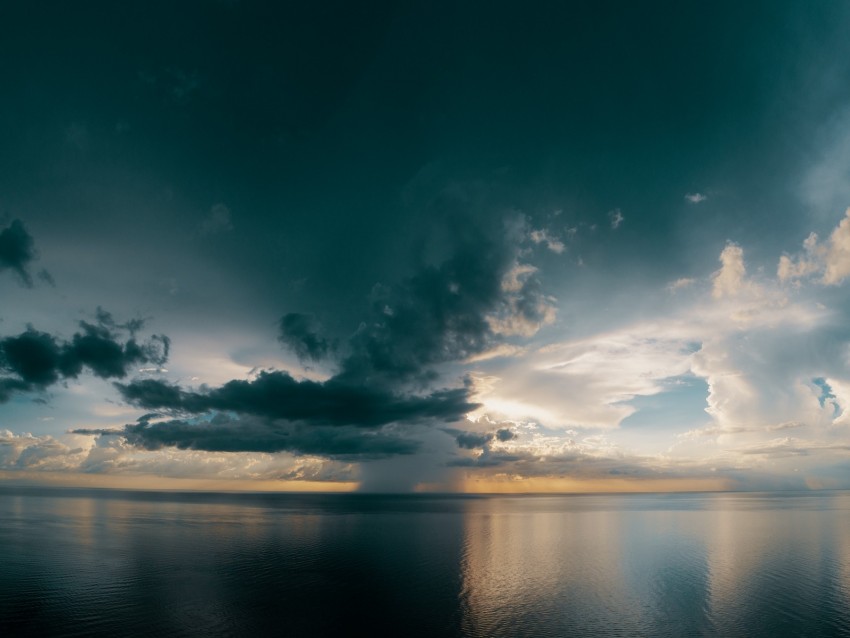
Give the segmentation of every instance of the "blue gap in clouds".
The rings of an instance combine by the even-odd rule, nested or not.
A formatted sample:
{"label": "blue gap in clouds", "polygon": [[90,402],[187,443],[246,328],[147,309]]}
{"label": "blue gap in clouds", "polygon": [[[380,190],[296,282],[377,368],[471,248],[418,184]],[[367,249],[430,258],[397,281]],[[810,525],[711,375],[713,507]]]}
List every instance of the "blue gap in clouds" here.
{"label": "blue gap in clouds", "polygon": [[620,427],[622,431],[640,431],[643,435],[649,430],[659,433],[682,432],[705,425],[711,419],[705,411],[707,406],[708,386],[705,380],[691,375],[682,375],[664,381],[665,391],[652,396],[637,396],[623,404],[635,407],[637,411],[622,421]]}

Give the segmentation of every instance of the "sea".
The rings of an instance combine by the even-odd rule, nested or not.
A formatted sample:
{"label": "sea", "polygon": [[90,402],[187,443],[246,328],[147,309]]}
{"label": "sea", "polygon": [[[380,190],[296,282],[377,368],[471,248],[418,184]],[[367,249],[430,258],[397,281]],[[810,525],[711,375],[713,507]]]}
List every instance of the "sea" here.
{"label": "sea", "polygon": [[432,495],[187,493],[16,487],[0,487],[0,636],[187,636],[388,637],[743,636],[850,636],[850,492],[557,495]]}

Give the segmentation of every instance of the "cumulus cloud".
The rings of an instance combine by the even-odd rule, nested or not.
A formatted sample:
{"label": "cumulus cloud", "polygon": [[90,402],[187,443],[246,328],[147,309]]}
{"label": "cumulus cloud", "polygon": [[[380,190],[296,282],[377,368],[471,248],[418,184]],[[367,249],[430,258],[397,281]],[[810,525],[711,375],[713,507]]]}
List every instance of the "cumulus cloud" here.
{"label": "cumulus cloud", "polygon": [[[720,254],[721,268],[711,276],[709,288],[695,280],[685,280],[694,293],[671,300],[673,306],[654,319],[627,324],[613,330],[546,346],[507,366],[491,365],[489,381],[477,388],[476,400],[483,404],[482,410],[514,419],[531,419],[554,428],[615,428],[639,409],[632,399],[664,393],[676,387],[679,379],[694,377],[704,380],[709,389],[702,406],[716,425],[728,433],[737,428],[758,426],[762,438],[768,427],[794,420],[828,428],[833,421],[831,401],[842,402],[845,363],[850,331],[834,319],[831,311],[802,295],[796,298],[776,280],[748,275],[743,248],[730,242]],[[819,405],[816,378],[825,378],[836,398]]]}
{"label": "cumulus cloud", "polygon": [[817,282],[826,285],[841,285],[850,274],[850,208],[825,242],[821,242],[817,234],[812,232],[803,243],[803,253],[794,256],[781,255],[777,269],[777,275],[780,281],[793,282],[814,275],[820,275]]}
{"label": "cumulus cloud", "polygon": [[733,297],[742,292],[746,284],[746,270],[742,248],[736,244],[729,242],[725,247],[719,257],[722,267],[714,273],[712,294],[716,298]]}
{"label": "cumulus cloud", "polygon": [[83,461],[87,452],[83,447],[71,446],[50,436],[34,436],[30,434],[15,434],[8,430],[0,430],[0,469],[17,470],[67,471],[77,468]]}
{"label": "cumulus cloud", "polygon": [[678,462],[658,456],[642,456],[625,453],[601,436],[579,438],[573,433],[567,436],[550,434],[538,426],[528,423],[520,426],[521,433],[500,440],[495,435],[488,438],[486,434],[468,433],[458,439],[458,446],[469,451],[447,463],[450,467],[463,468],[478,475],[483,473],[510,478],[558,477],[586,480],[620,478],[639,479],[706,478],[712,474],[703,461]]}
{"label": "cumulus cloud", "polygon": [[[170,340],[165,335],[154,335],[144,342],[135,339],[135,332],[143,323],[136,321],[119,325],[115,323],[110,314],[98,309],[99,323],[93,324],[83,321],[79,323],[80,331],[75,333],[69,341],[30,327],[25,331],[15,336],[0,338],[0,403],[8,401],[15,392],[40,391],[62,380],[76,378],[86,369],[96,376],[104,379],[125,377],[135,365],[149,363],[161,365],[168,359]],[[130,337],[123,341],[120,335],[121,330],[130,332]]]}
{"label": "cumulus cloud", "polygon": [[553,323],[556,316],[555,298],[544,294],[541,283],[536,277],[537,269],[529,264],[516,263],[505,273],[501,283],[501,288],[503,295],[498,309],[485,318],[494,334],[502,336],[520,336],[529,337],[535,334],[542,327]]}
{"label": "cumulus cloud", "polygon": [[154,474],[159,476],[228,479],[300,480],[324,481],[351,481],[357,478],[356,468],[349,461],[320,459],[312,456],[259,452],[209,452],[185,446],[181,449],[176,448],[133,445],[124,437],[101,435],[99,430],[81,430],[79,434],[72,433],[58,437],[46,435],[15,434],[7,430],[0,430],[0,470],[39,472],[74,472],[118,475],[123,474]]}
{"label": "cumulus cloud", "polygon": [[684,198],[687,201],[692,204],[698,204],[707,200],[709,196],[698,192],[693,193],[687,193]]}

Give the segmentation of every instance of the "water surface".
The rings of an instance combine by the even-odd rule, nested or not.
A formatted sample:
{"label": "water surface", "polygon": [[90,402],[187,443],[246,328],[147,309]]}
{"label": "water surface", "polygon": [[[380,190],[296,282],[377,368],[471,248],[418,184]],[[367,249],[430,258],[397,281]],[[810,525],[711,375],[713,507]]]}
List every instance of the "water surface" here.
{"label": "water surface", "polygon": [[850,492],[743,494],[527,496],[411,496],[163,493],[8,488],[0,489],[0,635],[83,636],[346,636],[365,631],[375,636],[472,636],[476,637],[567,636],[850,636]]}

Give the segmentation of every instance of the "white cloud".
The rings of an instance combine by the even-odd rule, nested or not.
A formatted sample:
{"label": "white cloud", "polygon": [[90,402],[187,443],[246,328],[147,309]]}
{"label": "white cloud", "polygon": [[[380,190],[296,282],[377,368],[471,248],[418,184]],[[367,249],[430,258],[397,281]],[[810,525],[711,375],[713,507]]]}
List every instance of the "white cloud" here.
{"label": "white cloud", "polygon": [[848,208],[844,217],[833,230],[826,242],[820,242],[818,235],[812,232],[803,243],[804,253],[793,256],[781,255],[777,269],[777,275],[780,281],[795,283],[799,280],[816,274],[820,276],[817,282],[826,285],[840,285],[850,274],[850,208]]}
{"label": "white cloud", "polygon": [[463,363],[470,364],[503,357],[514,357],[524,353],[526,349],[517,345],[505,344],[500,344],[490,349],[485,351],[471,356],[464,360]]}
{"label": "white cloud", "polygon": [[716,298],[733,297],[739,294],[745,286],[746,270],[743,258],[743,251],[741,247],[730,242],[725,247],[721,253],[719,259],[722,265],[720,269],[714,273],[712,294]]}
{"label": "white cloud", "polygon": [[556,317],[555,298],[542,294],[539,284],[533,275],[537,272],[537,268],[528,264],[517,262],[505,274],[500,285],[504,293],[502,307],[486,319],[494,333],[504,336],[519,336],[530,337],[537,333],[543,326],[552,324]]}
{"label": "white cloud", "polygon": [[563,242],[550,234],[546,229],[539,229],[537,230],[532,230],[529,234],[529,238],[536,244],[545,244],[549,250],[557,254],[562,254],[566,248]]}
{"label": "white cloud", "polygon": [[[481,399],[488,408],[501,409],[515,418],[536,418],[548,427],[615,428],[637,410],[631,399],[667,393],[675,379],[691,374],[704,380],[709,390],[702,403],[718,444],[715,453],[729,455],[734,447],[769,439],[768,433],[790,427],[789,422],[804,424],[814,441],[838,423],[831,403],[820,405],[820,389],[811,379],[826,377],[838,404],[850,406],[850,381],[845,385],[847,351],[835,343],[835,313],[804,296],[793,297],[776,279],[748,276],[743,248],[730,242],[720,254],[721,268],[713,274],[709,287],[697,287],[698,280],[685,279],[671,289],[693,286],[694,294],[677,298],[674,306],[652,320],[624,325],[616,330],[558,343],[527,354],[519,362],[492,372],[501,379],[490,382],[490,393]],[[697,446],[690,450],[698,458],[708,453]]]}
{"label": "white cloud", "polygon": [[259,453],[221,453],[169,448],[153,451],[140,449],[130,445],[120,436],[96,436],[67,434],[61,437],[15,434],[7,430],[0,430],[0,471],[22,470],[36,472],[74,472],[108,474],[154,475],[175,478],[185,477],[231,479],[302,480],[356,480],[355,470],[352,464],[284,453],[273,454]]}
{"label": "white cloud", "polygon": [[698,204],[708,199],[707,195],[697,192],[693,193],[687,193],[684,197],[685,200],[692,204]]}
{"label": "white cloud", "polygon": [[667,289],[669,292],[674,293],[685,288],[692,286],[697,281],[693,278],[680,278],[668,284]]}

